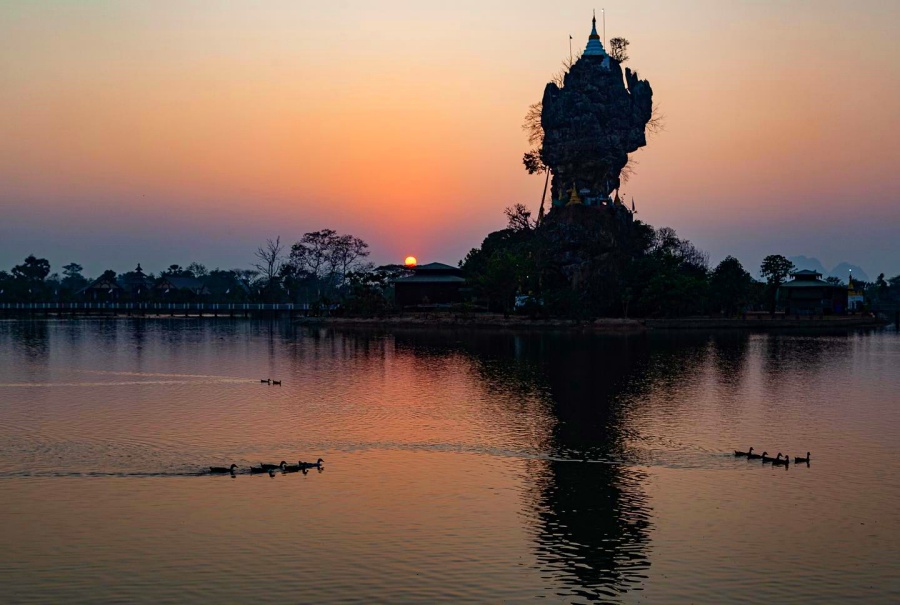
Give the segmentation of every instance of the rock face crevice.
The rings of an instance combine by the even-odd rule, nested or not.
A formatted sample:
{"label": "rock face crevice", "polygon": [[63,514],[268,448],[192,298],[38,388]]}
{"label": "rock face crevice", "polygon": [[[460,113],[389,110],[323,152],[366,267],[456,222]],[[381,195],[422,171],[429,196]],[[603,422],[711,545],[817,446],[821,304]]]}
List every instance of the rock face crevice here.
{"label": "rock face crevice", "polygon": [[552,170],[552,198],[556,200],[565,197],[574,184],[578,190],[589,189],[592,195],[606,197],[620,186],[621,171],[628,162],[628,155],[646,145],[646,127],[652,116],[652,87],[628,67],[623,74],[620,63],[608,57],[584,55],[576,62],[565,76],[562,88],[551,82],[545,88],[542,103],[541,123],[544,133],[540,159]]}

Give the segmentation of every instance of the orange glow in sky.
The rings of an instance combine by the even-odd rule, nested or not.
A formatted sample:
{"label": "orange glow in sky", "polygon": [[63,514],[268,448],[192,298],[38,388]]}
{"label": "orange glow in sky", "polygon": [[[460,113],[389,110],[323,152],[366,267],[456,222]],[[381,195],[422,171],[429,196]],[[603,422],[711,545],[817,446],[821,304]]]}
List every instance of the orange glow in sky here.
{"label": "orange glow in sky", "polygon": [[[293,243],[305,232],[328,228],[362,237],[371,245],[373,263],[389,262],[411,247],[428,258],[454,265],[489,232],[505,226],[504,207],[523,202],[537,214],[544,179],[526,174],[520,159],[529,146],[520,125],[529,104],[540,100],[546,83],[569,53],[569,33],[577,50],[586,44],[594,4],[581,0],[560,4],[526,1],[430,3],[408,1],[305,3],[273,0],[263,3],[122,3],[10,2],[0,5],[0,209],[0,268],[7,268],[31,252],[49,257],[55,269],[74,260],[96,275],[105,268],[128,271],[139,261],[150,270],[196,261],[225,268],[249,266],[254,248],[271,236]],[[863,265],[869,273],[900,271],[900,240],[893,231],[900,218],[900,123],[890,117],[900,104],[900,3],[875,0],[817,3],[620,0],[606,4],[607,37],[624,36],[631,40],[629,65],[650,81],[666,125],[636,156],[636,173],[621,191],[629,203],[633,195],[641,219],[657,226],[670,225],[710,253],[714,262],[731,253],[753,268],[766,253],[807,254],[830,264],[845,260]]]}

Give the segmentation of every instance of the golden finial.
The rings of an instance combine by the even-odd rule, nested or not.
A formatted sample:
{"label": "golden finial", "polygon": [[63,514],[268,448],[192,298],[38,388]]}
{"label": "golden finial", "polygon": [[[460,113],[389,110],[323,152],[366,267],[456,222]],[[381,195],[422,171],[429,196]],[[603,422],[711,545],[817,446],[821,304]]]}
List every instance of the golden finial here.
{"label": "golden finial", "polygon": [[573,182],[572,188],[570,190],[571,193],[569,201],[566,205],[568,206],[571,205],[582,204],[582,201],[577,192],[576,184]]}

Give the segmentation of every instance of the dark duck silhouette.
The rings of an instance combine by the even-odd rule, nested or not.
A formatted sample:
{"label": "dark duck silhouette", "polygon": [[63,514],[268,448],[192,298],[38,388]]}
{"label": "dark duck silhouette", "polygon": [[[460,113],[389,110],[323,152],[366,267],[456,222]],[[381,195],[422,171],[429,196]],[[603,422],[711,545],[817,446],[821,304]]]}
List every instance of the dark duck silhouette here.
{"label": "dark duck silhouette", "polygon": [[750,453],[748,453],[748,459],[759,459],[767,457],[767,453],[765,450],[761,455],[759,454],[753,454],[752,451],[752,447]]}
{"label": "dark duck silhouette", "polygon": [[308,474],[308,468],[303,466],[303,462],[298,462],[298,465],[288,465],[282,468],[282,471],[286,473],[301,472],[305,475]]}
{"label": "dark duck silhouette", "polygon": [[271,384],[272,380],[270,379],[260,379],[260,383],[262,383]]}
{"label": "dark duck silhouette", "polygon": [[300,469],[321,468],[322,464],[324,460],[320,458],[315,463],[307,462],[299,462]]}
{"label": "dark duck silhouette", "polygon": [[251,474],[260,474],[270,472],[266,469],[257,467],[250,467],[250,470],[249,468]]}
{"label": "dark duck silhouette", "polygon": [[783,455],[779,452],[776,458],[774,458],[767,456],[765,452],[762,457],[762,462],[765,463],[773,463],[781,459]]}
{"label": "dark duck silhouette", "polygon": [[795,457],[794,460],[795,463],[807,463],[807,465],[810,461],[810,452],[807,452],[806,457]]}
{"label": "dark duck silhouette", "polygon": [[215,474],[234,473],[234,469],[238,468],[236,464],[232,464],[231,467],[210,467],[210,474]]}
{"label": "dark duck silhouette", "polygon": [[777,459],[773,461],[773,465],[777,465],[788,466],[790,463],[790,457],[791,456],[787,455],[785,457],[778,459]]}
{"label": "dark duck silhouette", "polygon": [[737,457],[748,457],[753,454],[752,453],[754,448],[752,447],[751,446],[747,452],[743,452],[736,450],[734,450],[734,456]]}
{"label": "dark duck silhouette", "polygon": [[272,380],[271,384],[274,385],[280,386],[282,385],[282,381],[280,380]]}
{"label": "dark duck silhouette", "polygon": [[287,465],[286,461],[282,461],[281,463],[277,465],[261,463],[260,468],[265,471],[275,470],[282,469]]}

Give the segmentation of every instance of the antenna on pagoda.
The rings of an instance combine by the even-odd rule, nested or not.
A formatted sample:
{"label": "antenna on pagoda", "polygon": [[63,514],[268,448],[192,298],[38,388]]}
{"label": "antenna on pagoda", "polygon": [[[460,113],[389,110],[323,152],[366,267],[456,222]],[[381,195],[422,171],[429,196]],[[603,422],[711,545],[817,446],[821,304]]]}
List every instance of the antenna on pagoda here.
{"label": "antenna on pagoda", "polygon": [[607,48],[606,28],[605,13],[605,8],[602,8],[601,11],[602,13],[603,29],[604,47]]}

